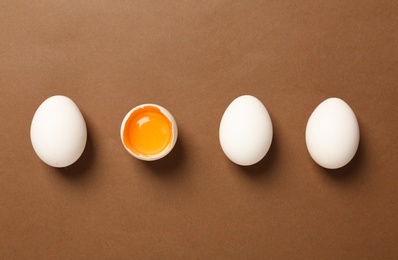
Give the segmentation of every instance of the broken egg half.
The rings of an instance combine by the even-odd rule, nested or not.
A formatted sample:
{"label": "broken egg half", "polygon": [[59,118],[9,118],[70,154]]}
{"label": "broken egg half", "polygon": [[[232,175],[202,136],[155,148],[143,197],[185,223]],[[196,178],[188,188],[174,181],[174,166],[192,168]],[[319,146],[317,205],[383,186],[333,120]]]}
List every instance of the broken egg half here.
{"label": "broken egg half", "polygon": [[123,145],[128,152],[133,156],[139,159],[147,161],[151,161],[160,159],[167,155],[173,148],[176,144],[178,133],[177,125],[175,120],[171,113],[163,107],[155,104],[142,104],[129,111],[122,122],[120,133]]}

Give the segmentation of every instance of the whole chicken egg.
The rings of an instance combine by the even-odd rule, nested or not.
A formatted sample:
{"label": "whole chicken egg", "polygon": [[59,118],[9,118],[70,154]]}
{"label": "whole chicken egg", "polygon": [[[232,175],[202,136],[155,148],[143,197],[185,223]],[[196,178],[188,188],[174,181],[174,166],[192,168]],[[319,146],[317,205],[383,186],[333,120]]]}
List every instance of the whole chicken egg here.
{"label": "whole chicken egg", "polygon": [[273,129],[271,119],[267,110],[260,100],[253,96],[249,95],[244,95],[235,99],[227,108],[222,117],[219,130],[219,137],[221,146],[223,151],[230,160],[239,165],[245,166],[252,165],[260,161],[267,153],[271,145],[273,134]]}
{"label": "whole chicken egg", "polygon": [[359,127],[357,119],[353,111],[347,103],[338,98],[329,98],[318,105],[309,118],[306,129],[306,142],[309,153],[313,160],[321,166],[330,169],[334,169],[342,167],[349,163],[356,153],[359,145],[360,135]]}
{"label": "whole chicken egg", "polygon": [[68,97],[57,95],[49,98],[44,101],[35,112],[31,125],[30,134],[32,145],[36,153],[41,160],[47,164],[54,167],[65,167],[75,163],[82,154],[86,145],[87,135],[86,123],[77,105]]}

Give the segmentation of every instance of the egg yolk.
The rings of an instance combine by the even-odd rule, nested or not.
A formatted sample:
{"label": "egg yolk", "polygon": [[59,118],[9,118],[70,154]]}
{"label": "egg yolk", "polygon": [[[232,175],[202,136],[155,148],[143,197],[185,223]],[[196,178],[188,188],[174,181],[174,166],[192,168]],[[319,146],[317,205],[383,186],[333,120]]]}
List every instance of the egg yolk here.
{"label": "egg yolk", "polygon": [[126,123],[123,138],[125,144],[134,154],[146,156],[155,155],[161,152],[170,145],[172,138],[172,125],[170,121],[158,108],[150,106],[146,106],[133,112]]}

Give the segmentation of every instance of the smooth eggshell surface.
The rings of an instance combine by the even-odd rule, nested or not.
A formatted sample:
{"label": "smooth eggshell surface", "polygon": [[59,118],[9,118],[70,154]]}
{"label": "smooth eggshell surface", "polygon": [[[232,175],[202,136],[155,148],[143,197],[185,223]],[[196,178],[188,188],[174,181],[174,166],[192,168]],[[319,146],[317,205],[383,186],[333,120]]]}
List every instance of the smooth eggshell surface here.
{"label": "smooth eggshell surface", "polygon": [[323,167],[330,169],[334,169],[342,167],[349,163],[354,156],[359,146],[360,134],[358,122],[356,117],[353,111],[347,103],[338,98],[329,98],[321,103],[312,113],[308,121],[306,129],[306,142],[309,153],[316,163]]}
{"label": "smooth eggshell surface", "polygon": [[41,160],[47,164],[54,167],[65,167],[71,165],[80,157],[84,150],[87,139],[87,133],[86,124],[82,115],[76,104],[70,98],[63,96],[52,96],[43,102],[36,111],[32,121],[30,134],[33,147],[36,153]]}
{"label": "smooth eggshell surface", "polygon": [[260,161],[267,153],[271,145],[273,135],[273,131],[271,119],[267,110],[263,104],[255,96],[245,95],[237,98],[228,106],[222,117],[219,130],[219,136],[222,149],[228,158],[235,163],[244,166],[252,165]]}

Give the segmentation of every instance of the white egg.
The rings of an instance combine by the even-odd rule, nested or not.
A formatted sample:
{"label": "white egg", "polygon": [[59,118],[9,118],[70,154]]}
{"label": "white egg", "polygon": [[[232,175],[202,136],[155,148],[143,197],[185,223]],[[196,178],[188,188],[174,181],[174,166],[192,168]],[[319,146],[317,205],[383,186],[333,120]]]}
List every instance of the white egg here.
{"label": "white egg", "polygon": [[40,159],[47,164],[54,167],[65,167],[71,165],[80,157],[84,150],[87,138],[87,133],[86,124],[82,115],[78,107],[70,98],[63,96],[52,96],[43,102],[36,111],[31,124],[30,135],[33,148]]}
{"label": "white egg", "polygon": [[353,111],[347,103],[338,98],[329,98],[321,103],[312,113],[308,121],[306,129],[306,142],[309,153],[316,163],[323,167],[330,169],[334,169],[342,167],[349,163],[355,155],[359,145],[360,135],[359,127],[357,119]]}
{"label": "white egg", "polygon": [[263,104],[255,96],[245,95],[237,98],[228,106],[222,117],[219,130],[219,138],[222,149],[228,158],[235,163],[244,166],[252,165],[260,161],[267,153],[271,145],[273,135],[273,131],[271,119],[267,110]]}

